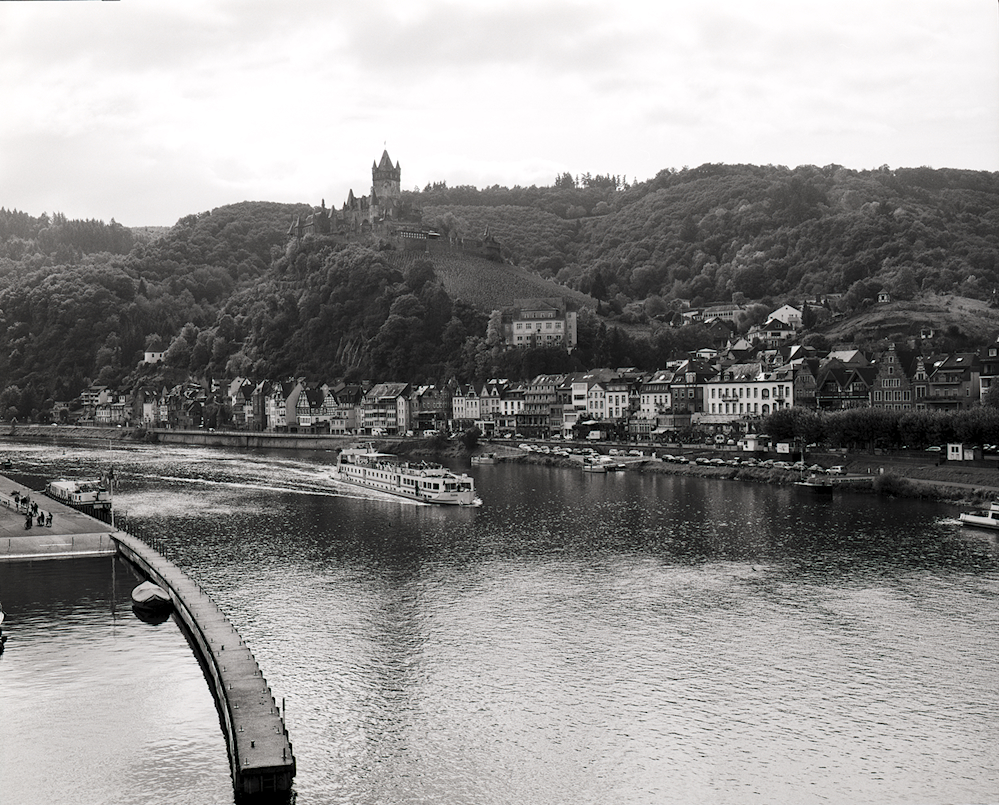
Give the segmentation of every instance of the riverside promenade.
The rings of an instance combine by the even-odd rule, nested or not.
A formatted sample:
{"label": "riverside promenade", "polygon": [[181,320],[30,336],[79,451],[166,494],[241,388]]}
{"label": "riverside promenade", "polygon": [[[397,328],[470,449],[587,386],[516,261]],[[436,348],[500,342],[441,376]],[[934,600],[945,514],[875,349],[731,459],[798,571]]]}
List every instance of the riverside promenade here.
{"label": "riverside promenade", "polygon": [[[11,561],[66,558],[79,556],[110,555],[116,553],[117,547],[111,536],[114,530],[111,526],[0,475],[0,561]],[[52,514],[51,526],[39,526],[35,518],[31,528],[25,528],[26,515],[24,508],[15,503],[15,494],[20,501],[27,497],[37,504],[41,511]]]}

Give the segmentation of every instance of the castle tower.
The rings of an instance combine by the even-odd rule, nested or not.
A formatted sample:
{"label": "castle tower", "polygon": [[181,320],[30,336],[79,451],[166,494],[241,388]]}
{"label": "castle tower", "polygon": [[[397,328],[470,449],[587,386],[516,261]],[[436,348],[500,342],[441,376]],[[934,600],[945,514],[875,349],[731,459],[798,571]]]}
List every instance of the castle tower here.
{"label": "castle tower", "polygon": [[394,166],[386,150],[384,150],[379,163],[372,165],[372,199],[377,199],[380,207],[384,210],[393,208],[401,198],[401,169],[398,161]]}

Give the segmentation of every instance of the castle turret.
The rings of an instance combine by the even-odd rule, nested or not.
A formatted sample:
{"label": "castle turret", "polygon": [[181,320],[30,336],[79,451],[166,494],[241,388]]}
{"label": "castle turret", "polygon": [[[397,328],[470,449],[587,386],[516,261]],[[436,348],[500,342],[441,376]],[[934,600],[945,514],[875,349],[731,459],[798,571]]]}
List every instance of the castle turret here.
{"label": "castle turret", "polygon": [[393,166],[391,159],[385,149],[378,164],[372,163],[372,199],[377,198],[382,205],[386,205],[401,199],[401,168],[398,162]]}

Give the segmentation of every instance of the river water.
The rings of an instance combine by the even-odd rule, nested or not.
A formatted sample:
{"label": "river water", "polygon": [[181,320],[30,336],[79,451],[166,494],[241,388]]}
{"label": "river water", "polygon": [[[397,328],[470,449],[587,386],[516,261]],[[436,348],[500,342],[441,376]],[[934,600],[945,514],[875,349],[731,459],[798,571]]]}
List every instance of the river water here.
{"label": "river water", "polygon": [[[566,469],[510,464],[473,468],[483,508],[441,509],[352,490],[329,479],[333,454],[152,447],[37,446],[0,444],[16,468],[6,474],[37,488],[54,475],[98,473],[113,459],[121,484],[115,499],[120,524],[155,545],[209,591],[251,647],[285,713],[298,764],[297,803],[435,803],[483,805],[609,803],[979,803],[999,801],[999,688],[997,684],[999,568],[995,535],[959,527],[953,506],[843,494],[825,500],[790,488],[637,473],[586,475]],[[123,561],[107,558],[0,564],[0,589],[9,640],[0,660],[0,801],[14,803],[232,803],[224,738],[201,670],[173,619],[156,626],[136,620],[127,601],[136,577]]]}

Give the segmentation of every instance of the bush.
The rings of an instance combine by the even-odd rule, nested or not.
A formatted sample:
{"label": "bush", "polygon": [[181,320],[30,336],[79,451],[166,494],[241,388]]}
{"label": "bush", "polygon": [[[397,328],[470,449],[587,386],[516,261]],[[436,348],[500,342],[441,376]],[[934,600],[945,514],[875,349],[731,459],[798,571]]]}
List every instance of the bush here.
{"label": "bush", "polygon": [[915,498],[924,497],[920,486],[907,479],[891,473],[884,473],[875,477],[872,484],[874,492],[881,496],[887,496]]}

